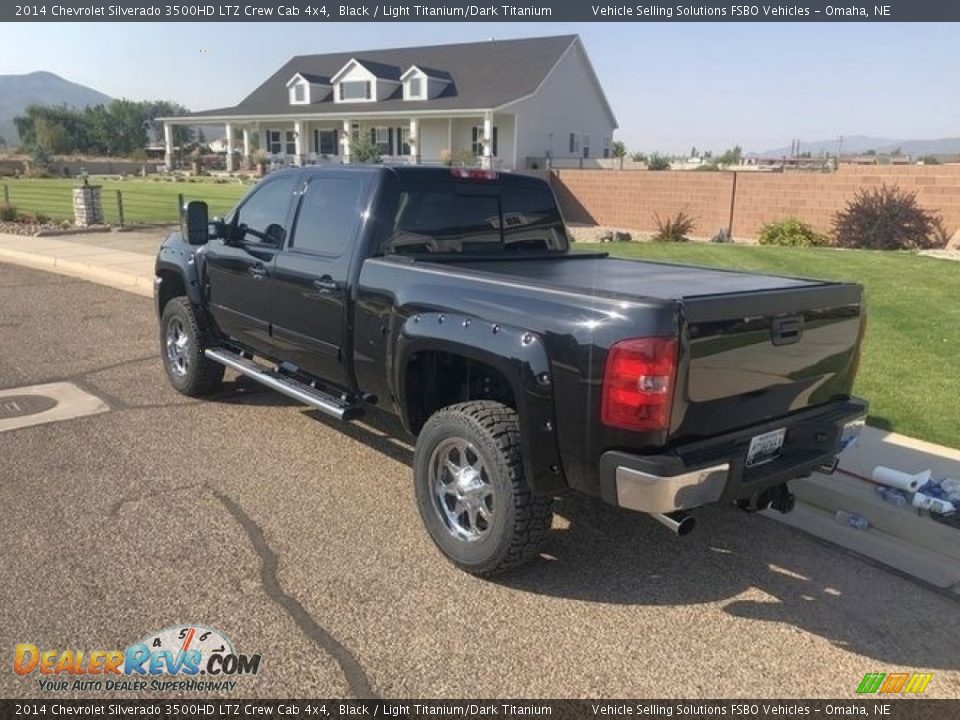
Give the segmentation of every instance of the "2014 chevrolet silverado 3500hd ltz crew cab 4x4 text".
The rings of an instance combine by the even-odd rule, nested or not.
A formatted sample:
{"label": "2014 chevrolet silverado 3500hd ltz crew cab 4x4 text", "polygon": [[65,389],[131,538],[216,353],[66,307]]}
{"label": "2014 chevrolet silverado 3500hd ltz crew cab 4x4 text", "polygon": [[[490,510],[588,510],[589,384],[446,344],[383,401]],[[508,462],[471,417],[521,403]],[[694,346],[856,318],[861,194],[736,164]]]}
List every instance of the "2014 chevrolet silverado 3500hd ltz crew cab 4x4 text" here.
{"label": "2014 chevrolet silverado 3500hd ltz crew cab 4x4 text", "polygon": [[185,395],[201,396],[216,389],[228,367],[344,422],[358,418],[373,405],[398,416],[416,443],[413,476],[419,512],[433,542],[457,566],[476,575],[493,573],[535,558],[551,523],[553,497],[574,490],[653,516],[681,535],[692,528],[691,507],[734,501],[749,510],[793,508],[787,481],[835,466],[837,453],[858,433],[868,406],[851,395],[865,322],[861,286],[612,258],[597,252],[573,252],[551,186],[538,178],[483,170],[369,165],[330,165],[276,171],[255,185],[224,219],[209,221],[204,202],[187,204],[183,230],[164,241],[156,262],[156,298],[163,361],[170,383]]}

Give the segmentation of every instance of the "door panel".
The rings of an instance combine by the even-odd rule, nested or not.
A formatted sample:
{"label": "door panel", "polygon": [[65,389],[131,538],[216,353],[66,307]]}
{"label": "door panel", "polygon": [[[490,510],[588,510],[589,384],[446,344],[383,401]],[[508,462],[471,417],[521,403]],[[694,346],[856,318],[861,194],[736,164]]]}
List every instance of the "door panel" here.
{"label": "door panel", "polygon": [[272,356],[273,345],[270,333],[273,273],[275,258],[286,238],[297,175],[290,173],[263,182],[248,195],[231,215],[228,226],[229,240],[212,240],[205,248],[208,288],[208,302],[211,314],[221,332],[251,350]]}
{"label": "door panel", "polygon": [[252,349],[269,355],[272,345],[269,333],[270,307],[272,295],[270,286],[275,249],[262,249],[228,246],[221,240],[215,240],[208,245],[206,255],[208,276],[210,285],[208,304],[211,313],[221,333]]}
{"label": "door panel", "polygon": [[301,192],[293,233],[287,248],[275,259],[273,292],[274,296],[273,333],[278,355],[314,376],[342,386],[349,386],[349,370],[343,358],[347,328],[349,271],[366,191],[366,179],[355,176],[326,174],[312,179]]}

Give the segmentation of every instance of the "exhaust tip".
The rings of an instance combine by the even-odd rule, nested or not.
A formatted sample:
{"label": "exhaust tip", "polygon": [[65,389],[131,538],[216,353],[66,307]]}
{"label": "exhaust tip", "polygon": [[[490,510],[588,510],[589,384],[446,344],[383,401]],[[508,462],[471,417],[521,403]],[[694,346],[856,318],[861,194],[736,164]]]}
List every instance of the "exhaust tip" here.
{"label": "exhaust tip", "polygon": [[675,531],[678,536],[685,536],[691,533],[695,529],[696,521],[693,516],[686,516],[679,522]]}
{"label": "exhaust tip", "polygon": [[649,513],[652,517],[679,536],[684,536],[690,534],[695,528],[696,522],[694,517],[681,511],[669,513]]}

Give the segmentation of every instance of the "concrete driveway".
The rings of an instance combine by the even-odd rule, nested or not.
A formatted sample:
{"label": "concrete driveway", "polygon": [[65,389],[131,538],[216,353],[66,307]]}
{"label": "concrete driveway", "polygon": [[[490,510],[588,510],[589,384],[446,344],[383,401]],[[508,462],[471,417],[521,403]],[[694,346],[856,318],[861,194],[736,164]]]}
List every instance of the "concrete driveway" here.
{"label": "concrete driveway", "polygon": [[[108,404],[108,412],[0,432],[0,649],[11,657],[15,643],[31,642],[47,648],[120,649],[151,631],[183,623],[203,623],[225,631],[241,652],[263,654],[260,675],[241,679],[233,697],[331,696],[432,697],[851,697],[865,672],[933,671],[926,696],[956,697],[960,673],[960,617],[956,600],[774,522],[726,507],[700,512],[697,532],[680,541],[650,519],[576,497],[561,499],[545,554],[538,564],[491,581],[461,574],[441,558],[421,528],[411,487],[411,449],[388,420],[338,426],[269,391],[232,379],[209,401],[190,401],[169,389],[160,366],[151,300],[65,277],[0,264],[0,389],[65,380]],[[37,681],[0,672],[0,697],[38,697]]]}

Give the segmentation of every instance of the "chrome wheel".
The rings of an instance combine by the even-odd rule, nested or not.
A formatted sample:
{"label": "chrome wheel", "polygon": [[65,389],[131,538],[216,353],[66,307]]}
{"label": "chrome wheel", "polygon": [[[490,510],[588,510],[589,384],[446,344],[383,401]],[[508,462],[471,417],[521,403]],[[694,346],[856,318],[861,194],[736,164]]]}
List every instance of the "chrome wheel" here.
{"label": "chrome wheel", "polygon": [[486,536],[492,526],[494,514],[493,510],[494,490],[481,457],[473,445],[462,438],[448,438],[440,443],[432,453],[429,463],[429,479],[434,509],[450,533],[459,540],[470,542],[479,540]]}
{"label": "chrome wheel", "polygon": [[183,323],[180,318],[174,317],[168,322],[165,335],[165,346],[168,365],[174,374],[182,377],[188,372],[189,366],[190,340],[184,328]]}

